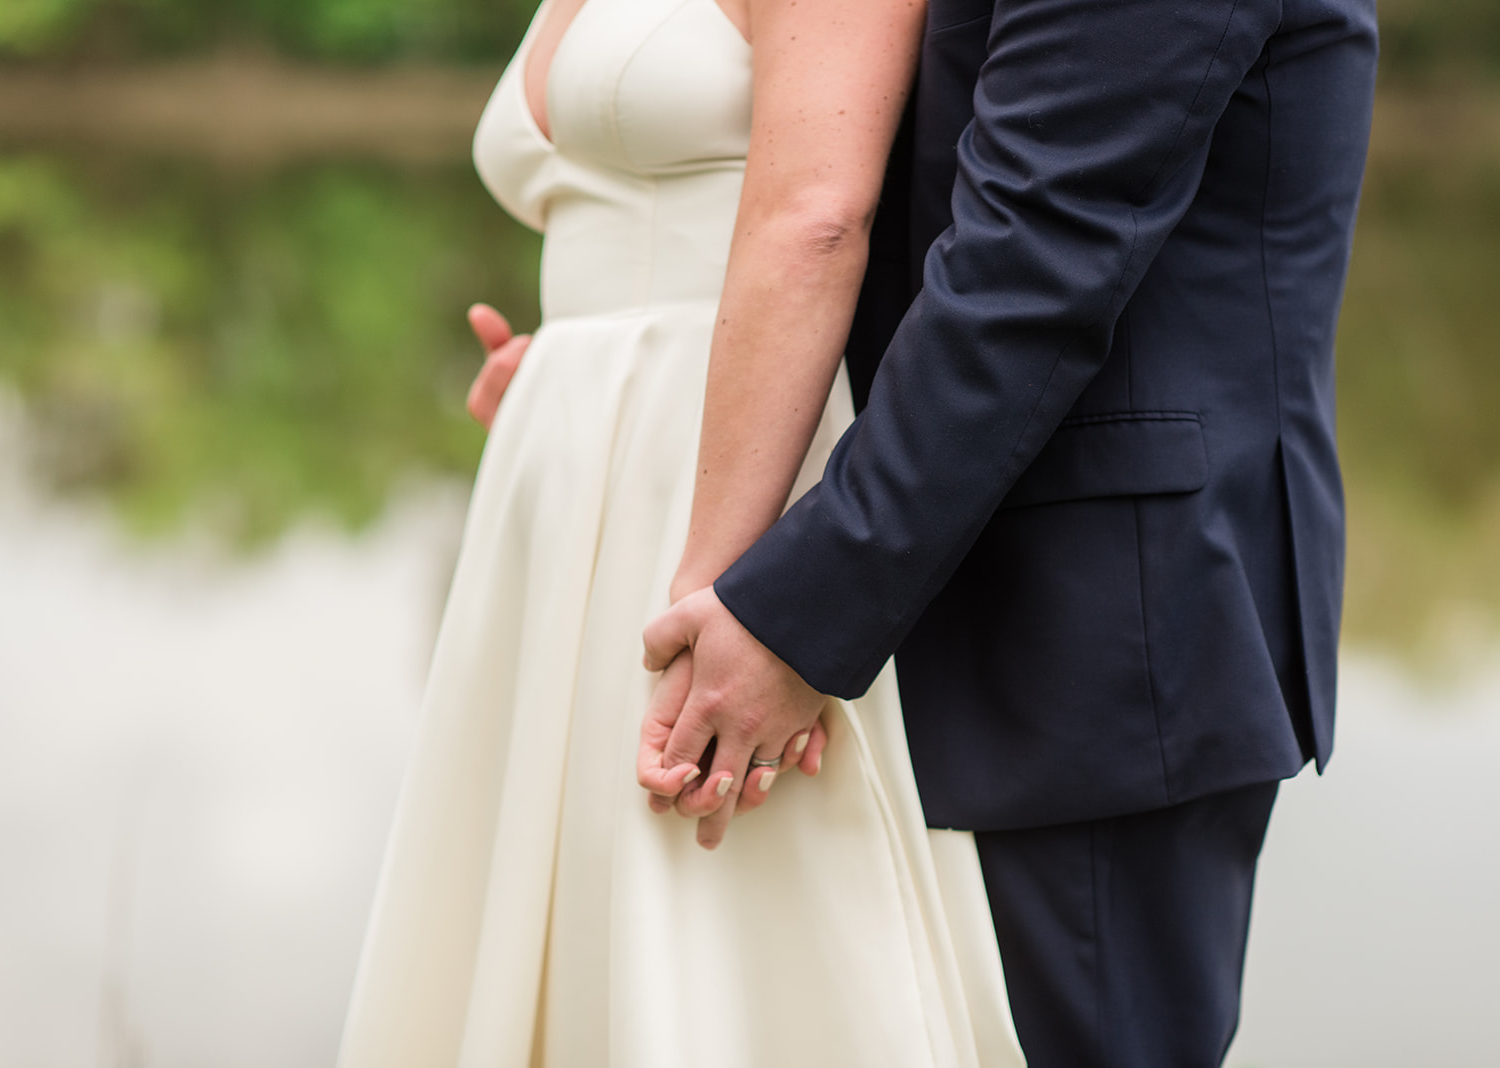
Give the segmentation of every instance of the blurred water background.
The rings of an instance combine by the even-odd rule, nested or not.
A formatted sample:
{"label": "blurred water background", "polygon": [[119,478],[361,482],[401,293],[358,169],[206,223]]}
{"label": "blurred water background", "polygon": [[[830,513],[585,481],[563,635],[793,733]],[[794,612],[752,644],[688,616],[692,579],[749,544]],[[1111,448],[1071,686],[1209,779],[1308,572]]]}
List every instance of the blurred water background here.
{"label": "blurred water background", "polygon": [[[462,311],[481,298],[534,325],[536,241],[489,201],[467,162],[471,127],[531,12],[525,0],[0,0],[0,1068],[330,1065],[481,435],[464,417],[461,398],[479,359]],[[1500,992],[1500,494],[1500,7],[1491,0],[1388,0],[1376,130],[1340,337],[1340,429],[1350,500],[1350,563],[1339,750],[1327,777],[1289,783],[1271,827],[1256,910],[1242,1029],[1232,1067],[1500,1065],[1492,1008]]]}

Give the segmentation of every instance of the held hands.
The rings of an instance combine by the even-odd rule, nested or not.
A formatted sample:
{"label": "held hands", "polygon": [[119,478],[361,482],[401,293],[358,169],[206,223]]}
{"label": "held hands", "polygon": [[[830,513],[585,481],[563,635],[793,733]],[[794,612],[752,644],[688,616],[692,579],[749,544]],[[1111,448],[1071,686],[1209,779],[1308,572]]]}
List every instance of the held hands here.
{"label": "held hands", "polygon": [[[698,842],[710,850],[719,844],[735,811],[749,811],[764,802],[779,768],[798,766],[806,774],[816,774],[827,738],[819,718],[826,699],[740,625],[709,586],[688,595],[648,625],[644,633],[646,668],[663,671],[643,722],[638,763],[638,783],[652,794],[651,808],[662,813],[674,804],[682,815],[699,817]],[[751,759],[779,762],[773,766],[751,766]]]}
{"label": "held hands", "polygon": [[483,346],[487,356],[470,389],[467,399],[467,409],[470,415],[486,429],[490,428],[501,400],[531,339],[530,335],[514,336],[508,323],[502,315],[486,304],[476,303],[469,308],[467,315],[471,327]]}

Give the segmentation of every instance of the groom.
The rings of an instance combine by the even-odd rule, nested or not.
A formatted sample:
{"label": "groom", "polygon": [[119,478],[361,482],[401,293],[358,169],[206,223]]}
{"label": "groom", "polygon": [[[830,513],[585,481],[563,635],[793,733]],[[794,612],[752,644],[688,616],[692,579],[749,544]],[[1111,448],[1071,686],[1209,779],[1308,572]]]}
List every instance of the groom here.
{"label": "groom", "polygon": [[[975,830],[1021,1042],[1034,1067],[1218,1065],[1235,1030],[1252,881],[1277,782],[1330,755],[1342,572],[1342,498],[1334,445],[1333,340],[1368,133],[1376,49],[1373,0],[932,0],[913,109],[893,160],[847,362],[863,411],[836,449],[822,480],[714,584],[684,599],[648,629],[648,656],[659,667],[690,643],[694,678],[677,730],[713,733],[742,783],[750,750],[726,754],[726,739],[747,738],[771,752],[816,716],[822,693],[857,696],[896,652],[912,759],[930,825]],[[668,745],[665,767],[698,758]]]}

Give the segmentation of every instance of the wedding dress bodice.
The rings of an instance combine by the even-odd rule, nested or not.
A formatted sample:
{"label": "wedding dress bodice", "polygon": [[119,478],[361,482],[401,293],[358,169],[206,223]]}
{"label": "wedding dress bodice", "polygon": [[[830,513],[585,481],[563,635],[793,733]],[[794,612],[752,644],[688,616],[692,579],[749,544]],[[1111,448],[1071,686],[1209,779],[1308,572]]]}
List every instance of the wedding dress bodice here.
{"label": "wedding dress bodice", "polygon": [[475,166],[492,194],[518,219],[545,232],[541,280],[543,319],[599,314],[688,301],[717,301],[722,286],[750,128],[750,48],[714,0],[587,0],[564,33],[547,74],[547,110],[551,139],[539,129],[525,96],[525,69],[531,41],[546,11],[545,3],[483,113],[474,141]]}

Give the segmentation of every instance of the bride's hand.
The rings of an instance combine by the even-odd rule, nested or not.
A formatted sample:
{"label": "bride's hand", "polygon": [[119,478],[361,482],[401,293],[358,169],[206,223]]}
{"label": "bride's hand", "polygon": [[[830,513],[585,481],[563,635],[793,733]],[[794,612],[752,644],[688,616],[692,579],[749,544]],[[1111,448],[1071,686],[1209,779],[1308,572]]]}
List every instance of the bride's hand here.
{"label": "bride's hand", "polygon": [[470,389],[467,399],[467,410],[472,417],[488,430],[491,425],[502,398],[531,339],[530,335],[515,336],[505,318],[493,308],[485,304],[477,303],[469,308],[467,315],[470,324],[488,356]]}

